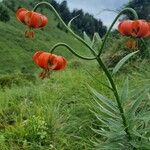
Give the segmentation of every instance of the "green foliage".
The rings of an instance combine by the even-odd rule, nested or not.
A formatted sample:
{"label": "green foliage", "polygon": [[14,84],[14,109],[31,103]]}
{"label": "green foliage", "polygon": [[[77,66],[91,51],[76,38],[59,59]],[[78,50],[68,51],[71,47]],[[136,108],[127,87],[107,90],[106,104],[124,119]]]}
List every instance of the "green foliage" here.
{"label": "green foliage", "polygon": [[[120,147],[120,144],[117,144],[117,141],[121,135],[124,135],[124,132],[118,132],[121,130],[120,125],[122,125],[116,104],[113,97],[110,93],[110,89],[103,87],[96,79],[100,78],[101,82],[108,83],[101,70],[100,71],[95,67],[95,63],[87,62],[76,59],[69,62],[68,67],[64,72],[53,72],[50,79],[41,80],[36,78],[30,80],[30,79],[25,80],[26,75],[7,75],[13,82],[14,78],[18,78],[19,85],[14,83],[9,87],[0,88],[0,147],[3,150],[11,149],[20,150],[20,149],[31,150],[35,149],[40,150],[56,149],[61,150],[61,149],[76,150],[87,150],[96,149],[94,141],[98,141],[98,149],[102,149],[101,146],[102,142],[106,140],[107,137],[103,137],[95,132],[103,126],[107,132],[108,128],[104,123],[110,122],[106,125],[114,130],[108,135],[114,139],[115,139],[113,134],[116,130],[115,138],[117,136],[115,143],[111,145]],[[149,77],[149,71],[143,72],[139,72],[134,70],[132,75],[129,79],[133,78],[130,83],[130,85],[138,87],[140,89],[145,86],[146,90],[149,86],[148,81],[144,80]],[[132,91],[132,89],[128,89],[128,98],[121,101],[124,101],[123,105],[127,112],[131,107],[130,103],[133,102],[135,108],[138,107],[134,103],[139,92]],[[120,90],[120,95],[123,95],[122,91],[126,88],[128,84],[122,82],[122,78],[127,74],[124,73],[117,76],[116,80],[119,85]],[[140,120],[144,118],[148,120],[149,116],[144,109],[137,109],[135,115],[138,115],[139,110],[143,111],[142,116],[137,116]],[[102,92],[100,93],[92,88],[95,97],[93,101],[93,96],[88,90],[87,83]],[[147,95],[145,92],[146,96],[141,104],[142,106],[146,105],[148,110],[149,104]],[[94,72],[94,78],[90,76],[86,69],[90,72]],[[133,69],[127,66],[129,72]],[[147,68],[145,64],[140,68]],[[120,89],[121,86],[124,85],[123,89]],[[140,83],[141,79],[145,82]],[[90,110],[95,113],[90,113]],[[124,142],[125,142],[126,137],[125,135]],[[135,140],[131,143],[134,144]],[[33,83],[32,80],[36,80]],[[136,83],[138,79],[139,83]],[[5,78],[5,76],[0,78]]]}
{"label": "green foliage", "polygon": [[102,40],[98,33],[94,33],[92,43],[93,50],[94,49],[97,51],[99,51],[102,44]]}
{"label": "green foliage", "polygon": [[102,44],[102,40],[100,36],[97,32],[94,33],[92,41],[91,38],[86,34],[85,30],[83,33],[84,41],[96,51],[98,52],[99,51]]}
{"label": "green foliage", "polygon": [[130,7],[134,9],[135,9],[138,14],[139,18],[142,19],[150,20],[150,15],[149,17],[150,11],[150,1],[148,0],[130,0],[128,4],[127,3],[126,7]]}
{"label": "green foliage", "polygon": [[71,24],[75,18],[76,19],[78,16],[79,18],[79,15],[74,17],[68,22],[68,27],[71,28]]}
{"label": "green foliage", "polygon": [[5,22],[5,23],[9,21],[10,19],[10,17],[7,9],[1,4],[0,5],[0,21]]}
{"label": "green foliage", "polygon": [[14,0],[8,0],[10,1],[6,0],[3,0],[2,4],[3,3],[4,3],[6,7],[7,7],[14,12],[16,11],[16,7],[15,2]]}
{"label": "green foliage", "polygon": [[121,103],[123,107],[129,130],[129,132],[131,136],[131,140],[129,141],[124,130],[124,125],[121,119],[120,113],[118,112],[117,103],[113,100],[112,100],[101,94],[94,89],[91,89],[92,93],[95,95],[92,112],[98,120],[99,121],[92,129],[96,134],[101,136],[100,140],[98,142],[94,142],[95,145],[97,149],[100,149],[105,150],[103,149],[109,150],[113,149],[118,150],[128,149],[129,150],[137,149],[142,150],[149,150],[149,141],[150,129],[149,131],[150,123],[150,119],[149,115],[150,115],[149,109],[150,103],[149,94],[150,90],[149,85],[149,78],[147,78],[148,84],[147,82],[147,87],[144,81],[144,80],[140,83],[144,82],[145,86],[141,85],[140,88],[140,92],[138,88],[130,89],[129,88],[129,79],[127,78],[124,82],[122,88],[120,89],[120,93]]}
{"label": "green foliage", "polygon": [[84,40],[87,44],[91,46],[92,44],[92,42],[90,38],[86,33],[87,32],[83,32]]}
{"label": "green foliage", "polygon": [[92,114],[88,113],[89,104],[87,98],[91,97],[87,90],[86,86],[84,85],[87,78],[87,73],[78,66],[78,71],[75,69],[69,69],[63,72],[59,73],[53,73],[50,79],[47,79],[41,82],[38,78],[35,83],[28,84],[24,83],[21,87],[14,85],[10,88],[0,89],[0,97],[1,101],[0,106],[0,143],[4,147],[0,147],[2,150],[6,148],[9,149],[23,149],[27,150],[34,149],[40,150],[45,149],[74,149],[72,150],[81,149],[89,149],[93,146],[88,141],[95,135],[90,129],[90,124],[92,124]]}
{"label": "green foliage", "polygon": [[[75,43],[71,35],[65,32],[60,30],[56,27],[58,21],[54,20],[54,16],[49,9],[43,9],[43,14],[45,14],[49,19],[50,20],[48,26],[42,30],[34,30],[35,34],[35,39],[28,39],[24,37],[24,32],[29,29],[23,24],[16,19],[15,14],[15,13],[8,9],[11,16],[11,17],[10,21],[6,23],[0,22],[0,69],[0,74],[11,73],[22,72],[22,68],[25,67],[25,71],[30,74],[34,73],[37,69],[36,65],[34,64],[32,60],[32,56],[35,51],[39,49],[40,50],[48,51],[54,44],[60,41],[66,43],[67,43],[73,47],[77,52],[81,54],[85,54],[85,50],[86,52],[87,57],[90,53],[80,42],[76,41]],[[21,6],[21,7],[25,7],[31,10],[31,8],[28,3],[28,2],[20,0],[19,0],[15,2],[16,8],[16,9]],[[66,52],[64,48],[61,48],[57,53],[64,56],[69,59],[69,60],[73,58],[73,56],[69,54],[71,53]]]}
{"label": "green foliage", "polygon": [[127,60],[139,51],[135,51],[135,52],[130,53],[121,59],[114,68],[112,73],[113,75],[117,73],[118,71]]}

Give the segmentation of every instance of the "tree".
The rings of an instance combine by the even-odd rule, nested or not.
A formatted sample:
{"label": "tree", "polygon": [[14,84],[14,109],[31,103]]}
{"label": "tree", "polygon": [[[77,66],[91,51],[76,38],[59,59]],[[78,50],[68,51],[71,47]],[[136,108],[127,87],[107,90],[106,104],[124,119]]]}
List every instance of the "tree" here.
{"label": "tree", "polygon": [[11,10],[15,12],[16,11],[15,8],[16,4],[15,6],[15,1],[13,0],[4,0],[3,2],[6,6],[7,7]]}
{"label": "tree", "polygon": [[59,11],[61,16],[66,24],[67,23],[71,20],[71,14],[68,7],[67,6],[67,1],[63,1],[60,5],[59,7]]}
{"label": "tree", "polygon": [[55,0],[51,0],[51,4],[58,12],[59,10],[59,5]]}
{"label": "tree", "polygon": [[10,15],[9,17],[8,10],[2,5],[0,5],[0,21],[7,22],[10,20]]}
{"label": "tree", "polygon": [[[142,19],[150,20],[150,0],[132,0],[126,5],[124,6],[126,7],[130,7],[134,9],[135,9],[138,14],[139,18]],[[132,18],[130,15],[130,14],[128,15]]]}
{"label": "tree", "polygon": [[79,14],[79,17],[74,20],[72,24],[81,32],[85,31],[88,35],[92,37],[95,32],[98,32],[99,33],[101,37],[106,33],[107,29],[104,25],[103,27],[103,24],[101,20],[98,20],[92,16],[92,15],[88,13],[84,13],[82,9],[79,10],[75,9],[77,10],[73,10],[72,15],[72,17],[78,16]]}
{"label": "tree", "polygon": [[[82,9],[79,9],[81,10],[76,9],[71,12],[68,7],[67,5],[67,1],[66,0],[61,2],[60,4],[55,1],[56,0],[51,0],[51,3],[53,6],[58,12],[66,24],[70,21],[73,17],[78,16],[74,21],[73,19],[72,25],[73,31],[74,29],[76,33],[82,34],[84,30],[88,35],[92,37],[95,32],[98,32],[102,37],[105,34],[107,29],[103,24],[101,20],[97,20],[95,17],[88,13],[84,13]],[[63,30],[63,28],[59,22],[57,25],[57,27],[62,30]]]}

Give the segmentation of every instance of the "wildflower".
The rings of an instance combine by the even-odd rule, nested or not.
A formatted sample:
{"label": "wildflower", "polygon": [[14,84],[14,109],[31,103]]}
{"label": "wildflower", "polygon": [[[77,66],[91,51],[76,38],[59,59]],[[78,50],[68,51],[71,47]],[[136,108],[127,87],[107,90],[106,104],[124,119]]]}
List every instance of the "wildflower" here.
{"label": "wildflower", "polygon": [[41,28],[45,27],[48,23],[48,18],[45,16],[39,13],[32,11],[28,11],[28,10],[24,8],[21,8],[17,10],[16,15],[17,19],[29,27],[29,30],[25,31],[25,37],[32,38],[34,37],[34,34],[32,30],[34,28]]}
{"label": "wildflower", "polygon": [[30,11],[26,13],[24,19],[25,24],[30,27],[35,28],[42,28],[46,26],[48,22],[48,21],[47,17],[46,17],[39,13],[31,11]]}
{"label": "wildflower", "polygon": [[127,20],[123,21],[119,24],[118,29],[121,34],[125,36],[129,36],[137,38],[147,37],[150,36],[150,23],[146,22],[148,21],[142,20]]}
{"label": "wildflower", "polygon": [[129,39],[125,44],[125,48],[130,49],[138,49],[138,45],[136,41],[137,40],[132,39]]}
{"label": "wildflower", "polygon": [[64,57],[53,54],[47,52],[41,51],[37,51],[33,56],[33,60],[37,66],[40,66],[38,67],[43,68],[43,72],[40,73],[39,77],[43,79],[46,77],[48,77],[53,70],[63,70],[65,67],[67,63],[66,59]]}

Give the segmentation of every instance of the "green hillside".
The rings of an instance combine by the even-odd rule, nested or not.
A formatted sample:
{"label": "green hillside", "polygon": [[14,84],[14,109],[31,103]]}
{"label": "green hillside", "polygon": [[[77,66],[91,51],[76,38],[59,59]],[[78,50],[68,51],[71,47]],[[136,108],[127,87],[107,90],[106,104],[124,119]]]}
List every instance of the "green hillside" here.
{"label": "green hillside", "polygon": [[[10,21],[6,23],[0,21],[0,69],[1,67],[0,73],[7,72],[13,72],[17,70],[19,70],[23,67],[26,67],[30,71],[35,69],[35,66],[32,61],[32,57],[33,53],[37,50],[42,50],[49,51],[53,45],[57,43],[58,42],[65,42],[72,46],[74,48],[79,52],[83,54],[83,53],[88,55],[89,51],[85,52],[86,49],[83,48],[82,45],[69,34],[57,28],[56,26],[58,22],[55,17],[50,10],[47,9],[42,13],[48,16],[49,22],[47,27],[42,30],[34,30],[35,32],[35,39],[28,39],[24,37],[24,33],[28,28],[16,19],[15,14],[15,13],[10,10],[9,11],[10,17],[11,17]],[[64,56],[69,56],[70,59],[72,57],[69,53],[63,52],[63,54],[67,54]],[[58,54],[59,53],[64,49],[62,48],[58,50]],[[29,9],[32,8],[26,5],[27,7],[25,8]],[[18,6],[20,6],[19,4],[18,2]]]}

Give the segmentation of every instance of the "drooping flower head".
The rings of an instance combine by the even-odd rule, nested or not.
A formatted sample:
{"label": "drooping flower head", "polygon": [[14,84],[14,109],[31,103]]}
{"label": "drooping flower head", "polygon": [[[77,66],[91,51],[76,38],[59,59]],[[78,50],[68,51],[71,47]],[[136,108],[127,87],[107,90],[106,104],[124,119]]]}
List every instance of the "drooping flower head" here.
{"label": "drooping flower head", "polygon": [[48,76],[50,72],[50,71],[57,70],[61,70],[65,69],[67,62],[65,58],[64,57],[53,54],[47,52],[41,51],[37,51],[33,56],[33,60],[36,65],[41,68],[43,68],[43,72],[40,75],[40,76],[42,79]]}
{"label": "drooping flower head", "polygon": [[32,11],[28,11],[28,10],[24,8],[21,8],[17,10],[16,15],[17,19],[29,27],[29,30],[25,32],[25,37],[33,38],[34,36],[34,32],[31,30],[34,28],[41,28],[45,27],[48,23],[48,18],[45,16],[39,13]]}
{"label": "drooping flower head", "polygon": [[137,38],[147,37],[150,36],[150,23],[146,22],[148,21],[142,20],[124,20],[126,21],[122,21],[118,26],[118,31],[124,36],[129,36]]}
{"label": "drooping flower head", "polygon": [[137,41],[131,38],[131,39],[128,40],[125,44],[125,48],[128,49],[135,49],[133,50],[138,49],[138,45]]}
{"label": "drooping flower head", "polygon": [[48,22],[47,16],[46,18],[45,16],[41,14],[36,12],[31,11],[29,12],[28,12],[25,14],[24,21],[27,26],[34,28],[42,28],[46,26]]}

